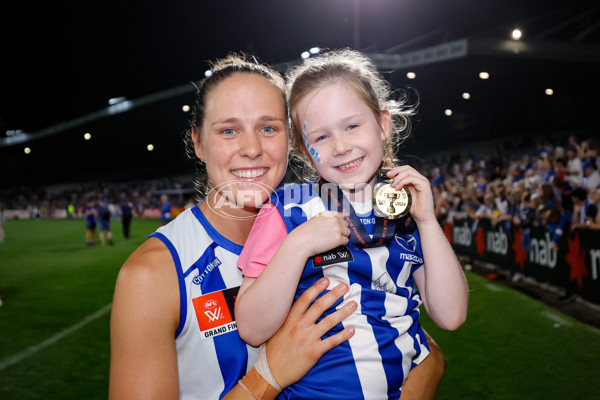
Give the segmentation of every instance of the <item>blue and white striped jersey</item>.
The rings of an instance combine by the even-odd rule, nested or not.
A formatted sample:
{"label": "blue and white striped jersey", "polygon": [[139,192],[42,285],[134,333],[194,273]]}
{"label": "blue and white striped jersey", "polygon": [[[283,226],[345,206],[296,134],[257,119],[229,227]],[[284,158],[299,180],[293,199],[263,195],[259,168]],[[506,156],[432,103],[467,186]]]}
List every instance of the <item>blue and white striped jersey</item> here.
{"label": "blue and white striped jersey", "polygon": [[172,221],[151,235],[163,241],[171,253],[176,267],[180,289],[180,323],[176,333],[176,343],[179,379],[180,400],[201,399],[218,399],[224,396],[246,373],[253,366],[257,353],[256,349],[244,343],[238,335],[234,314],[234,300],[242,280],[241,272],[237,267],[237,261],[243,246],[235,244],[224,237],[212,227],[197,206],[183,212]]}
{"label": "blue and white striped jersey", "polygon": [[[324,315],[328,314],[354,299],[359,305],[357,311],[342,323],[346,326],[354,326],[357,332],[350,340],[326,353],[317,364],[303,379],[283,391],[279,398],[294,399],[399,399],[401,387],[410,369],[424,359],[429,353],[424,333],[418,319],[421,299],[413,284],[412,273],[423,264],[419,235],[416,229],[413,234],[407,235],[396,233],[389,245],[370,248],[357,247],[351,241],[345,249],[337,249],[309,260],[304,268],[298,288],[296,298],[321,277],[329,277],[331,288],[342,281],[350,286],[350,291],[343,299]],[[271,200],[281,215],[289,232],[307,220],[328,209],[319,194],[319,186],[311,184],[289,184],[273,193]],[[342,330],[344,326],[340,324],[326,335],[334,334]],[[368,225],[372,216],[360,215]]]}

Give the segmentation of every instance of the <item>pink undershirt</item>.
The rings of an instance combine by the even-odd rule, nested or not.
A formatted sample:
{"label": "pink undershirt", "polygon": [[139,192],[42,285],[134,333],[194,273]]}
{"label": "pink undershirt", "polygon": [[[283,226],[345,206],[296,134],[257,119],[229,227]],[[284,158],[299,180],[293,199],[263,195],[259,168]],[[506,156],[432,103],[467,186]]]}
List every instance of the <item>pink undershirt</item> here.
{"label": "pink undershirt", "polygon": [[259,212],[238,260],[238,266],[242,271],[243,275],[252,278],[257,278],[262,272],[271,260],[285,238],[288,234],[284,221],[280,214],[274,205],[270,201],[263,206]]}

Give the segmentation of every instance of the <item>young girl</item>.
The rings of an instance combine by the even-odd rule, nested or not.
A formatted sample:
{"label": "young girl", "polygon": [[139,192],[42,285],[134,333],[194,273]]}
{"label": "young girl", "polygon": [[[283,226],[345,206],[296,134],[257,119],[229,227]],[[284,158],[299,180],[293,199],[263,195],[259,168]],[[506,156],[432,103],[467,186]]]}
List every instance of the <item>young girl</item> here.
{"label": "young girl", "polygon": [[467,308],[467,285],[460,266],[435,217],[430,182],[410,166],[393,167],[387,174],[396,190],[407,186],[412,196],[411,217],[395,221],[374,216],[372,206],[373,187],[379,179],[381,166],[391,167],[392,139],[399,134],[398,119],[405,128],[408,114],[400,103],[390,100],[389,90],[373,64],[366,56],[351,50],[331,52],[307,61],[290,72],[288,86],[289,103],[296,146],[309,159],[321,178],[320,184],[312,183],[286,185],[271,196],[272,207],[263,207],[257,218],[238,262],[245,276],[237,299],[236,314],[240,336],[250,344],[259,345],[269,338],[282,323],[293,301],[314,281],[324,276],[336,283],[344,282],[351,287],[340,306],[354,299],[359,305],[354,314],[337,327],[354,326],[357,332],[349,341],[324,355],[313,369],[300,381],[284,390],[283,398],[322,399],[368,399],[397,398],[410,369],[424,359],[429,352],[423,331],[418,321],[421,300],[429,314],[440,327],[451,330],[458,328],[465,321]]}

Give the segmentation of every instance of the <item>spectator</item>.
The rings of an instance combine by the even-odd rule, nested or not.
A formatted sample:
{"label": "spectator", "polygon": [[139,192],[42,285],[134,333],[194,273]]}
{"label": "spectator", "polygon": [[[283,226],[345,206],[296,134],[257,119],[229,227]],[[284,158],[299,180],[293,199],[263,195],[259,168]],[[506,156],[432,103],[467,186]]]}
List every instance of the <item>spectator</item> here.
{"label": "spectator", "polygon": [[567,147],[567,175],[566,180],[570,187],[573,189],[580,186],[582,182],[583,176],[583,172],[581,159],[578,157],[577,147],[570,145],[572,146]]}
{"label": "spectator", "polygon": [[596,222],[597,212],[597,207],[592,200],[588,198],[588,192],[582,188],[577,188],[572,192],[573,210],[573,214],[572,229],[590,227],[591,224]]}
{"label": "spectator", "polygon": [[586,226],[591,229],[600,229],[600,214],[598,211],[600,208],[600,188],[596,188],[591,190],[589,194],[590,204],[588,208],[589,224],[586,221]]}
{"label": "spectator", "polygon": [[583,163],[584,162],[589,161],[595,163],[599,162],[598,158],[599,154],[598,144],[594,141],[590,139],[587,139],[582,142],[580,149],[579,156]]}
{"label": "spectator", "polygon": [[561,218],[562,211],[562,207],[560,199],[555,193],[554,190],[553,185],[549,183],[544,183],[541,187],[541,192],[539,197],[538,214],[541,224],[547,228],[548,232],[554,232]]}
{"label": "spectator", "polygon": [[596,165],[594,161],[587,161],[583,163],[582,171],[583,169],[583,177],[584,175],[582,186],[589,191],[600,186],[600,173],[597,169]]}
{"label": "spectator", "polygon": [[520,226],[522,231],[522,240],[521,244],[523,249],[528,252],[530,251],[531,237],[531,228],[535,226],[536,218],[536,213],[532,203],[532,195],[527,189],[521,193],[521,201],[517,208],[516,213],[512,220],[513,224],[518,227]]}

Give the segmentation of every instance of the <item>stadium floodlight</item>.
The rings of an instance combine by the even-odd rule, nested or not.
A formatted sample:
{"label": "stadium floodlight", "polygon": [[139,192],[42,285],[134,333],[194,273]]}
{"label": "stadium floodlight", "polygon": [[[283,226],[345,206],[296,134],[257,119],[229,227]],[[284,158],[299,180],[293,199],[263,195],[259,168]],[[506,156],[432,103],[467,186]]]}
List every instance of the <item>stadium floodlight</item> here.
{"label": "stadium floodlight", "polygon": [[545,94],[549,96],[553,95],[554,93],[553,89],[549,88],[545,89]]}
{"label": "stadium floodlight", "polygon": [[154,149],[154,145],[152,144],[148,144],[147,146],[147,150],[149,151],[153,151]]}
{"label": "stadium floodlight", "polygon": [[30,154],[31,152],[31,148],[27,147],[24,148],[24,153],[26,154]]}
{"label": "stadium floodlight", "polygon": [[408,72],[406,75],[408,79],[414,79],[416,78],[416,74],[413,72]]}
{"label": "stadium floodlight", "polygon": [[189,112],[190,110],[190,106],[188,105],[183,105],[182,107],[182,111],[185,112]]}
{"label": "stadium floodlight", "polygon": [[480,72],[479,74],[479,78],[484,80],[489,79],[490,76],[488,72]]}
{"label": "stadium floodlight", "polygon": [[463,93],[462,94],[462,98],[466,100],[470,99],[470,93],[466,92],[465,92]]}
{"label": "stadium floodlight", "polygon": [[305,51],[301,53],[301,57],[302,59],[306,59],[310,57],[310,53],[307,51]]}
{"label": "stadium floodlight", "polygon": [[314,55],[320,53],[320,48],[318,47],[313,47],[309,50],[310,54]]}
{"label": "stadium floodlight", "polygon": [[212,70],[208,69],[210,70],[206,70],[204,74],[207,78],[211,76],[212,74]]}
{"label": "stadium floodlight", "polygon": [[522,31],[520,29],[516,28],[512,31],[511,36],[514,40],[519,40],[522,36]]}
{"label": "stadium floodlight", "polygon": [[115,98],[110,98],[108,101],[109,105],[114,105],[122,102],[126,100],[126,98],[124,97],[117,97]]}
{"label": "stadium floodlight", "polygon": [[113,115],[125,112],[129,110],[133,106],[133,102],[131,101],[125,100],[125,98],[123,98],[123,100],[108,107],[106,111],[109,115]]}
{"label": "stadium floodlight", "polygon": [[85,138],[83,139],[87,141],[91,139],[91,134],[88,132],[86,132],[83,137]]}
{"label": "stadium floodlight", "polygon": [[20,129],[15,129],[17,130],[6,130],[6,136],[9,137],[13,137],[18,136],[24,134],[24,131]]}
{"label": "stadium floodlight", "polygon": [[451,116],[453,112],[452,111],[451,109],[446,109],[444,112],[445,115],[447,116]]}

